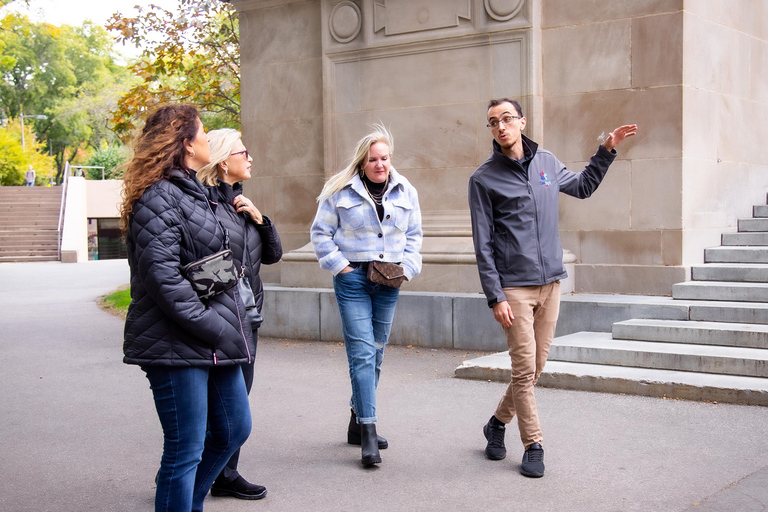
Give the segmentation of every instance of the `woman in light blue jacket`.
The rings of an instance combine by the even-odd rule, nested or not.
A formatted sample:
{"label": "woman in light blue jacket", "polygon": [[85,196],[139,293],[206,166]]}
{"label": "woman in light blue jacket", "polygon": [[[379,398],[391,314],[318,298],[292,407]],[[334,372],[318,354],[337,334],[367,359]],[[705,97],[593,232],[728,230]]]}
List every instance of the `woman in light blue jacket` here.
{"label": "woman in light blue jacket", "polygon": [[361,445],[363,466],[368,467],[381,462],[379,450],[388,447],[388,441],[376,434],[376,393],[384,351],[389,335],[399,292],[399,288],[371,281],[367,274],[372,262],[388,262],[400,265],[405,279],[410,280],[421,271],[420,249],[422,242],[421,216],[416,189],[391,166],[393,143],[391,134],[382,125],[375,125],[374,131],[359,141],[350,165],[327,181],[318,199],[319,207],[311,229],[311,238],[321,267],[333,273],[334,289],[341,318],[352,388],[351,415],[348,431],[349,444]]}

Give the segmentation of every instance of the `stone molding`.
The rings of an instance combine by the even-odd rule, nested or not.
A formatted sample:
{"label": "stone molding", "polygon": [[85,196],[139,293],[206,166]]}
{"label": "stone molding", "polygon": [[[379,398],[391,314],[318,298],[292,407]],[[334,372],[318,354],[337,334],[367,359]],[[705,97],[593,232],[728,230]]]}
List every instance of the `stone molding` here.
{"label": "stone molding", "polygon": [[329,29],[332,37],[339,43],[346,43],[352,41],[358,34],[362,26],[362,14],[359,7],[353,1],[342,1],[334,6],[330,14]]}
{"label": "stone molding", "polygon": [[487,15],[496,21],[501,22],[509,21],[517,15],[524,5],[525,0],[484,0],[484,5]]}

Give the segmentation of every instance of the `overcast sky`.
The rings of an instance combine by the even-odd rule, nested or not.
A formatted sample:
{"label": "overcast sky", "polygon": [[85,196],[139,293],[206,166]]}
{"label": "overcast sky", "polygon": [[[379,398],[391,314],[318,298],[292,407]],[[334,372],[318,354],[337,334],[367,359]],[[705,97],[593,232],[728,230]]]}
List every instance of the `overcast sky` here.
{"label": "overcast sky", "polygon": [[[29,8],[25,8],[23,1],[17,0],[5,8],[0,10],[0,16],[9,11],[23,12],[29,16],[32,21],[50,23],[54,25],[67,25],[80,26],[84,21],[89,20],[96,24],[103,26],[112,14],[119,11],[124,15],[135,14],[134,5],[140,5],[145,6],[153,4],[166,8],[175,8],[178,4],[178,0],[29,0]],[[135,54],[125,50],[121,45],[116,45],[116,50],[122,54],[129,56]]]}

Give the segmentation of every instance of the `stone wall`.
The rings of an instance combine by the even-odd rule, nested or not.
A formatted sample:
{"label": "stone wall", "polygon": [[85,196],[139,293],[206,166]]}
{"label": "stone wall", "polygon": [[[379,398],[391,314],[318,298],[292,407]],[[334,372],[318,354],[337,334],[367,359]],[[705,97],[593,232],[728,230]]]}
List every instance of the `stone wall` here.
{"label": "stone wall", "polygon": [[406,286],[415,291],[480,292],[471,246],[466,189],[469,174],[489,155],[492,137],[485,126],[485,104],[492,97],[519,97],[528,120],[526,134],[554,153],[571,169],[580,170],[610,129],[625,123],[638,123],[640,132],[619,147],[619,156],[601,187],[588,201],[562,197],[560,221],[563,246],[575,254],[575,291],[669,295],[673,283],[688,279],[688,266],[702,261],[704,247],[719,244],[719,232],[732,229],[766,193],[766,154],[768,78],[768,0],[610,0],[232,0],[241,16],[243,139],[254,155],[255,178],[246,184],[246,191],[277,224],[287,253],[284,263],[263,269],[265,280],[287,286],[328,287],[331,278],[314,263],[308,235],[322,181],[345,165],[355,143],[376,120],[390,126],[395,138],[394,165],[419,189],[425,227],[424,274]]}

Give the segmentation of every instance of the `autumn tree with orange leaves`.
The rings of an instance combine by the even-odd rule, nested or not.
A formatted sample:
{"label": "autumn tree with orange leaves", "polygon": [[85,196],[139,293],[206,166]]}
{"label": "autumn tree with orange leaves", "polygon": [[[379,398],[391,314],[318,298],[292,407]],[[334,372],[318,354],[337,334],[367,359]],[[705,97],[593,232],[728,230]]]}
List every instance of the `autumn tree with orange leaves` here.
{"label": "autumn tree with orange leaves", "polygon": [[240,62],[238,21],[234,7],[220,0],[179,0],[178,10],[172,11],[153,5],[146,7],[135,6],[136,12],[131,16],[115,13],[109,20],[106,28],[116,34],[117,40],[125,45],[133,45],[142,50],[138,60],[129,66],[129,70],[140,80],[119,100],[117,109],[112,112],[112,127],[125,140],[130,138],[146,112],[157,105],[172,102],[191,103],[199,108],[206,128],[240,127]]}

